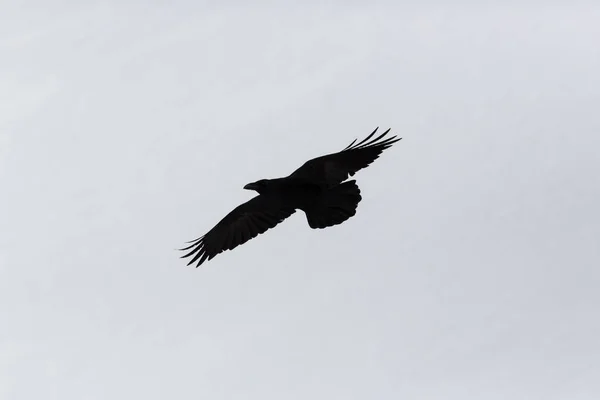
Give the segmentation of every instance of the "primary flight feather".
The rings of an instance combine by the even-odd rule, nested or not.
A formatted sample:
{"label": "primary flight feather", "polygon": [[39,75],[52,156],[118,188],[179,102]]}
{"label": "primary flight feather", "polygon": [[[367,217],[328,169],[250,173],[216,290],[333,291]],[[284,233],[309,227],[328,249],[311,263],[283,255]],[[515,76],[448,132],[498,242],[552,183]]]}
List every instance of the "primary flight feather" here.
{"label": "primary flight feather", "polygon": [[195,263],[197,267],[224,251],[233,249],[280,223],[299,209],[305,213],[309,226],[315,230],[339,224],[353,216],[361,199],[360,190],[354,180],[345,181],[359,170],[368,166],[379,157],[382,152],[401,139],[394,136],[386,138],[390,129],[373,139],[378,127],[368,137],[356,144],[356,140],[339,152],[326,155],[309,160],[287,177],[274,179],[263,179],[246,185],[243,189],[254,190],[260,194],[235,208],[203,236],[190,242],[190,245],[180,250],[189,250],[182,258],[191,257],[188,265]]}

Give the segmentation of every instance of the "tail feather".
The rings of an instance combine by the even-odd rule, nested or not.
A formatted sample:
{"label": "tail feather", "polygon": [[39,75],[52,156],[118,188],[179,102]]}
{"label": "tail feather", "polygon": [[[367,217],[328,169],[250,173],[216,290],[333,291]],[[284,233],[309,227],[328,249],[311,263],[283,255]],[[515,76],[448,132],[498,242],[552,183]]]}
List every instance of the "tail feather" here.
{"label": "tail feather", "polygon": [[320,229],[331,226],[340,224],[355,215],[358,204],[361,200],[360,190],[356,184],[356,180],[352,180],[340,184],[328,189],[320,197],[317,203],[312,207],[305,210],[306,215],[309,226],[314,229]]}

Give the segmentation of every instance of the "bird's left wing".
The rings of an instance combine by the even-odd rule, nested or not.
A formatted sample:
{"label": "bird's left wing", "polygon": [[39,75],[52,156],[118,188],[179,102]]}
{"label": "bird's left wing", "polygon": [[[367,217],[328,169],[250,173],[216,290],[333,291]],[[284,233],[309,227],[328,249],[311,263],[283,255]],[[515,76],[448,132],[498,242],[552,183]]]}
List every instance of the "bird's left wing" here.
{"label": "bird's left wing", "polygon": [[273,196],[259,195],[237,207],[227,215],[205,235],[188,243],[192,244],[180,250],[191,250],[181,258],[192,257],[188,265],[197,262],[197,268],[205,261],[211,259],[218,254],[226,250],[231,250],[275,226],[294,213],[295,209],[282,206],[279,200]]}
{"label": "bird's left wing", "polygon": [[290,177],[300,179],[331,185],[336,185],[346,180],[349,176],[353,176],[356,172],[368,166],[378,158],[382,152],[393,144],[402,139],[395,136],[386,137],[390,129],[373,139],[370,139],[374,136],[378,129],[376,128],[368,137],[358,143],[354,140],[351,144],[341,151],[312,159],[308,161],[290,175]]}

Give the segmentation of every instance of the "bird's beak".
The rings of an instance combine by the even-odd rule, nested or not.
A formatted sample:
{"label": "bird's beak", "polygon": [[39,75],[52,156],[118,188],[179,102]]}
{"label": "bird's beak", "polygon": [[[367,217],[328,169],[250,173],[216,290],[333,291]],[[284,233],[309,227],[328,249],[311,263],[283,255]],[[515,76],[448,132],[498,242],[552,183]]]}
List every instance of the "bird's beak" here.
{"label": "bird's beak", "polygon": [[244,189],[251,190],[256,190],[257,187],[255,183],[250,183],[246,185],[242,188]]}

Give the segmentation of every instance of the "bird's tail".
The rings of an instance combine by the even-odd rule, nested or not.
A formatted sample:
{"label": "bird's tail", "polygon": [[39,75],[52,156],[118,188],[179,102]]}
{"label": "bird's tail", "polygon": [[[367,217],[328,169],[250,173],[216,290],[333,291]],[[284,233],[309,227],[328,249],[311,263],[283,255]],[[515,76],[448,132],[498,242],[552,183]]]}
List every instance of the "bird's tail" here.
{"label": "bird's tail", "polygon": [[309,226],[314,229],[320,229],[342,223],[354,215],[355,215],[357,206],[361,199],[360,190],[356,184],[356,180],[351,180],[328,189],[320,196],[316,204],[310,208],[305,210]]}

